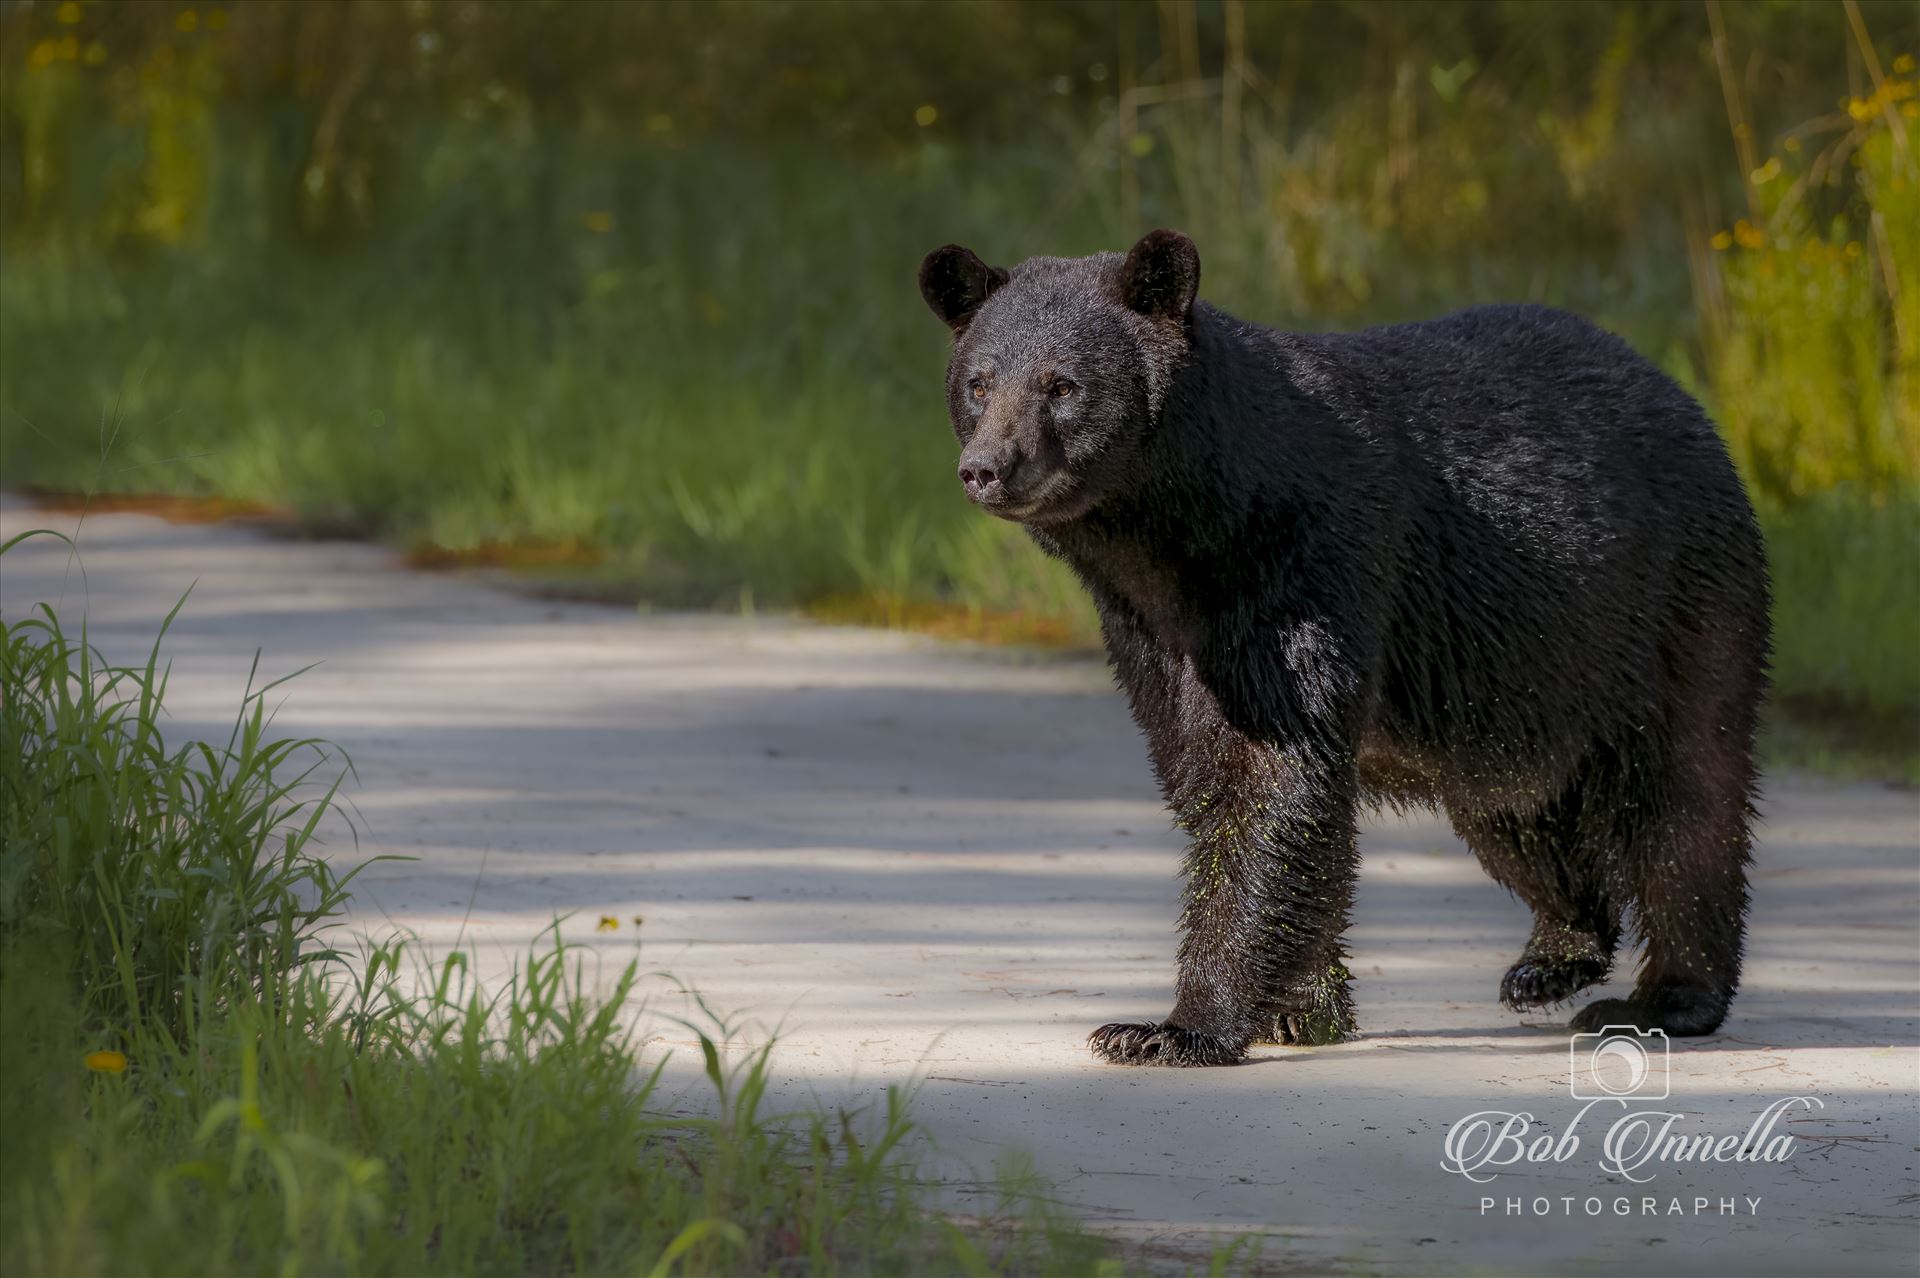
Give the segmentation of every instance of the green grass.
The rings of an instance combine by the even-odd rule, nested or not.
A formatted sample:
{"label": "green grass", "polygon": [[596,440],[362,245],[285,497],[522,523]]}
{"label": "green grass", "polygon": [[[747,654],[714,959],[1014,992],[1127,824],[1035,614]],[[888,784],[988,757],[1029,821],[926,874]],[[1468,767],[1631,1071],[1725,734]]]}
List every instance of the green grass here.
{"label": "green grass", "polygon": [[1774,587],[1782,602],[1775,612],[1774,678],[1778,691],[1786,697],[1853,705],[1876,716],[1895,717],[1920,711],[1920,549],[1920,499],[1893,499],[1875,503],[1830,495],[1790,509],[1762,514]]}
{"label": "green grass", "polygon": [[[602,587],[670,606],[792,606],[852,595],[948,598],[991,611],[1070,615],[1091,636],[1090,614],[1066,573],[1029,552],[1019,531],[973,519],[951,477],[954,448],[938,395],[946,339],[913,285],[925,227],[1006,240],[1014,202],[977,189],[959,206],[950,166],[900,174],[812,154],[768,161],[764,152],[675,153],[632,148],[528,163],[503,175],[515,185],[562,174],[546,215],[502,224],[466,184],[426,193],[406,233],[321,261],[274,243],[227,241],[218,252],[164,254],[142,266],[111,265],[92,247],[9,256],[0,286],[0,457],[12,482],[60,489],[214,493],[266,502],[314,524],[451,549],[580,543],[605,553],[591,575]],[[765,188],[806,190],[819,164],[832,165],[833,197],[781,209]],[[589,230],[582,217],[609,204],[622,210],[608,232]],[[794,252],[793,239],[812,241],[819,257]]]}
{"label": "green grass", "polygon": [[1895,498],[1876,502],[1829,494],[1788,509],[1762,511],[1774,588],[1774,707],[1765,752],[1774,761],[1847,777],[1880,777],[1920,786],[1920,604],[1920,498]]}
{"label": "green grass", "polygon": [[660,1060],[640,1049],[633,965],[603,981],[553,930],[501,986],[479,989],[461,951],[428,965],[398,938],[343,956],[327,945],[326,929],[346,904],[350,877],[331,870],[315,842],[344,762],[324,743],[271,738],[259,689],[246,697],[227,743],[166,746],[159,732],[166,678],[159,639],[143,667],[110,666],[47,609],[0,620],[0,1124],[0,1268],[11,1274],[302,1274],[1122,1272],[1112,1247],[1073,1228],[1030,1178],[1007,1178],[995,1203],[965,1222],[939,1214],[936,1188],[920,1176],[907,1092],[894,1086],[865,1113],[769,1110],[769,1044],[728,1068],[715,1047],[731,1027],[695,1025],[712,1093],[689,1112],[671,1112],[657,1094]]}
{"label": "green grass", "polygon": [[[257,120],[222,125],[208,231],[199,241],[129,254],[83,232],[8,248],[0,275],[0,462],[10,482],[63,491],[213,494],[282,509],[307,526],[380,537],[437,561],[523,562],[564,590],[661,606],[804,608],[830,618],[1091,647],[1098,629],[1080,587],[1011,526],[977,517],[960,497],[939,389],[947,339],[919,301],[912,272],[932,242],[968,241],[993,260],[1115,247],[1138,230],[1104,178],[1058,168],[1058,148],[928,145],[886,158],[708,140],[691,149],[555,134],[533,153],[448,124],[398,131],[383,234],[354,245],[304,249],[272,231],[258,200],[277,178]],[[1444,311],[1473,301],[1534,297],[1605,321],[1683,377],[1723,418],[1751,474],[1800,477],[1757,484],[1777,565],[1776,662],[1784,707],[1810,707],[1905,768],[1919,752],[1883,725],[1920,710],[1907,653],[1913,645],[1911,430],[1899,413],[1912,356],[1887,350],[1888,314],[1870,269],[1880,252],[1847,255],[1839,222],[1781,247],[1696,254],[1700,278],[1722,278],[1703,333],[1675,264],[1688,253],[1675,225],[1597,236],[1592,210],[1536,173],[1542,202],[1569,201],[1565,237],[1506,235],[1492,216],[1394,236],[1395,210],[1377,204],[1366,121],[1343,114],[1294,142],[1252,148],[1279,209],[1210,201],[1219,149],[1175,112],[1143,125],[1158,141],[1139,165],[1143,219],[1185,225],[1201,236],[1210,297],[1260,320],[1330,327]],[[1417,180],[1438,186],[1400,201],[1416,212],[1477,171],[1443,130]],[[1847,264],[1840,283],[1774,278],[1802,268],[1807,244]],[[1850,503],[1809,486],[1851,476],[1879,485]],[[1900,277],[1916,276],[1910,242],[1886,244]]]}

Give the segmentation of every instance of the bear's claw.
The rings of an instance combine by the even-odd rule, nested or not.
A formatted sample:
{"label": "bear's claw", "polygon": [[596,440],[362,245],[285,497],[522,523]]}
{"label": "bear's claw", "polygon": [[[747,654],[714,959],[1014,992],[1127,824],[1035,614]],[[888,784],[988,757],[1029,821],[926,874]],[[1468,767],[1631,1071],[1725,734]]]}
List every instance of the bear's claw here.
{"label": "bear's claw", "polygon": [[1171,1023],[1143,1023],[1113,1023],[1101,1027],[1089,1035],[1088,1043],[1095,1054],[1105,1060],[1118,1064],[1193,1067],[1237,1064],[1245,1057],[1246,1040],[1189,1030]]}

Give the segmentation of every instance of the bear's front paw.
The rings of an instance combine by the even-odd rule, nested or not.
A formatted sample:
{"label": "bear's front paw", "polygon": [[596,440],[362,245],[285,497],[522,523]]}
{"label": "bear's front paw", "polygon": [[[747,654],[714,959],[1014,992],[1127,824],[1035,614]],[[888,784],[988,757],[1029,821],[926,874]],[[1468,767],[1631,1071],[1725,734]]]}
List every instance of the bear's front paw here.
{"label": "bear's front paw", "polygon": [[1110,1023],[1093,1032],[1087,1040],[1095,1054],[1105,1060],[1118,1064],[1193,1067],[1237,1064],[1244,1058],[1247,1045],[1246,1039],[1198,1032],[1169,1023]]}

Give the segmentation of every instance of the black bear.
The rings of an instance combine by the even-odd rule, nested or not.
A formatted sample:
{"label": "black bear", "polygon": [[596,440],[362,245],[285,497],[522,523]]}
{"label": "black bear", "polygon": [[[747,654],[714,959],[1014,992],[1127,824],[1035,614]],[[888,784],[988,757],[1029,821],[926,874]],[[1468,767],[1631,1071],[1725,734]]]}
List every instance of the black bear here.
{"label": "black bear", "polygon": [[1356,812],[1362,805],[1439,806],[1491,875],[1532,907],[1532,936],[1501,984],[1500,999],[1515,1010],[1556,1004],[1606,977],[1626,926],[1645,942],[1645,959],[1631,998],[1594,1001],[1572,1019],[1576,1030],[1619,1024],[1695,1036],[1719,1027],[1738,984],[1746,904],[1756,721],[1766,685],[1769,601],[1763,543],[1742,485],[1702,407],[1621,340],[1569,314],[1534,306],[1486,306],[1437,320],[1341,334],[1292,334],[1238,320],[1197,299],[1199,255],[1188,237],[1163,229],[1121,253],[992,267],[958,245],[934,250],[919,269],[922,296],[954,336],[946,390],[966,494],[984,511],[1023,524],[1039,547],[1069,564],[1096,601],[1106,646],[1177,824],[1189,835],[1175,1005],[1164,1022],[1104,1025],[1089,1042],[1108,1061],[1178,1065],[1233,1064],[1256,1042],[1333,1042],[1355,1028],[1343,944],[1356,876]]}

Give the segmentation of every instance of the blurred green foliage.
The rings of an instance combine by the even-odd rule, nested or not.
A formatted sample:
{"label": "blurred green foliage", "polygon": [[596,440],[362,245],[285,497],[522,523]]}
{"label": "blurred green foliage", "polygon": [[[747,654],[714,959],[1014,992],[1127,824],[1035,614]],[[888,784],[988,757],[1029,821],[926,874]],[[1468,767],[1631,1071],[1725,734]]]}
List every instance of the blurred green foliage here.
{"label": "blurred green foliage", "polygon": [[575,575],[666,603],[800,603],[896,623],[955,608],[987,634],[1004,613],[1061,619],[1062,634],[1092,635],[1087,605],[1062,571],[960,501],[937,387],[945,342],[912,285],[920,254],[955,239],[996,260],[1120,247],[1152,225],[1180,225],[1200,242],[1208,298],[1262,322],[1329,328],[1430,314],[1486,299],[1568,306],[1626,335],[1709,402],[1777,538],[1839,525],[1789,512],[1829,493],[1885,552],[1850,561],[1886,579],[1848,596],[1879,609],[1834,626],[1797,624],[1813,598],[1782,587],[1783,642],[1827,645],[1781,654],[1793,688],[1904,712],[1917,700],[1905,652],[1917,632],[1909,510],[1919,461],[1919,109],[1912,93],[1920,14],[1912,4],[1189,3],[573,4],[472,0],[222,6],[101,2],[15,5],[0,15],[0,452],[9,484],[223,493],[412,543],[458,550],[593,548]]}

